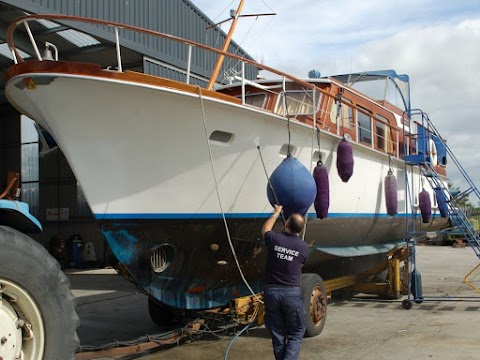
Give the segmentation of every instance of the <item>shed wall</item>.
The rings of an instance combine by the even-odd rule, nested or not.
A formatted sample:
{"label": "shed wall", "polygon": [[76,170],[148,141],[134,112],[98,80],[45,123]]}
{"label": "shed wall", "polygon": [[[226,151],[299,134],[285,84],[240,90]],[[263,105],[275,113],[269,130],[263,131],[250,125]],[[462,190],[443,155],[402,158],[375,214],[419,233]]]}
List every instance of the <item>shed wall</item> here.
{"label": "shed wall", "polygon": [[[170,34],[189,39],[216,48],[221,48],[227,35],[216,27],[207,29],[212,23],[205,14],[188,0],[43,0],[4,0],[4,2],[35,13],[58,13],[76,16],[87,17],[123,23]],[[169,40],[157,38],[143,34],[120,30],[120,36],[122,45],[146,55],[181,68],[186,68],[188,47]],[[192,55],[192,72],[204,77],[209,77],[217,59],[215,54],[194,49]],[[96,36],[102,37],[114,41],[114,29],[91,25],[75,24],[76,28]],[[252,60],[236,43],[232,42],[228,51]],[[240,72],[240,65],[234,62],[226,61],[220,74],[224,73],[227,68],[234,68]],[[253,80],[259,71],[247,65],[246,72],[246,77]]]}

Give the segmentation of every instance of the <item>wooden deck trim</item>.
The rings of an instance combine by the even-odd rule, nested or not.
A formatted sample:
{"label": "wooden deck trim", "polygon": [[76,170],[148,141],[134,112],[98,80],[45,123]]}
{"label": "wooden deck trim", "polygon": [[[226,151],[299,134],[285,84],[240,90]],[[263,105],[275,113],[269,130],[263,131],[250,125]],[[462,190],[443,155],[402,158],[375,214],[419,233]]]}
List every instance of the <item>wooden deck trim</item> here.
{"label": "wooden deck trim", "polygon": [[208,90],[195,85],[188,84],[177,81],[128,70],[123,72],[102,69],[99,65],[74,62],[38,61],[34,60],[11,66],[7,71],[5,76],[6,82],[16,76],[32,73],[51,73],[68,74],[89,76],[107,79],[111,79],[129,82],[139,84],[144,84],[173,89],[193,94],[199,94],[199,89],[201,89],[202,95],[208,97],[237,104],[241,104],[241,100],[235,97],[214,91]]}

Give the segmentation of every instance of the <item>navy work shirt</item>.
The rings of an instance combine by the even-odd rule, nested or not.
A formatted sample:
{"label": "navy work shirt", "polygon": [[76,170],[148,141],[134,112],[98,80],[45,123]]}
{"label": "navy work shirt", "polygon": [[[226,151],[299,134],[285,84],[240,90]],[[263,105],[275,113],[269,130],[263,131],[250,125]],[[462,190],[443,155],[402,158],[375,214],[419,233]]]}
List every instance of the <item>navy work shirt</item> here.
{"label": "navy work shirt", "polygon": [[301,280],[301,268],[303,263],[307,260],[308,254],[308,245],[296,235],[285,232],[281,233],[277,233],[272,231],[265,232],[264,238],[267,249],[266,271],[265,284],[296,286],[300,286]]}

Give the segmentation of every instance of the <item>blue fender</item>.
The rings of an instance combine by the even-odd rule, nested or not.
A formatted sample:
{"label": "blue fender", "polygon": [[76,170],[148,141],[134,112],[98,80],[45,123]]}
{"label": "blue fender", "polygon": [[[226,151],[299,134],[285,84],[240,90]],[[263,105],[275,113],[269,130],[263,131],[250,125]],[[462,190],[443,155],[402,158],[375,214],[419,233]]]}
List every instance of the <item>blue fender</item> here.
{"label": "blue fender", "polygon": [[0,202],[0,225],[4,225],[25,233],[38,233],[42,231],[42,227],[40,223],[29,211],[29,207],[26,203],[18,201],[8,200],[2,199]]}

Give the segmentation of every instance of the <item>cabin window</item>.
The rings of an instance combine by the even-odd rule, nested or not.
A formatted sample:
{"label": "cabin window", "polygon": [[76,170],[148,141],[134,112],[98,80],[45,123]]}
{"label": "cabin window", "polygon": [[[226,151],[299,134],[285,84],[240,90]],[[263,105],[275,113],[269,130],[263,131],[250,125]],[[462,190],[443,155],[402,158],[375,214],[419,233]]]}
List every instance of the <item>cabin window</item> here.
{"label": "cabin window", "polygon": [[392,127],[387,127],[387,132],[386,136],[387,140],[387,152],[390,154],[396,155],[398,151],[399,144],[398,143],[398,131],[391,128]]}
{"label": "cabin window", "polygon": [[[284,101],[284,94],[283,92],[279,94],[275,108],[275,113],[282,115],[289,116],[304,115],[313,115],[315,111],[313,103],[313,91],[300,90],[298,91],[287,91],[286,101]],[[315,97],[315,105],[318,105],[319,101],[321,97],[321,93],[316,92]],[[286,112],[285,109],[285,102],[286,104]]]}
{"label": "cabin window", "polygon": [[346,99],[342,99],[341,107],[338,100],[333,102],[331,111],[330,116],[330,121],[335,124],[337,124],[337,117],[339,120],[339,126],[350,129],[354,129],[354,124],[352,104],[351,100]]}
{"label": "cabin window", "polygon": [[358,140],[363,143],[371,145],[372,143],[372,120],[371,113],[366,109],[359,107],[362,109],[357,111],[358,133]]}
{"label": "cabin window", "polygon": [[366,77],[358,77],[352,82],[350,79],[350,84],[353,88],[374,99],[387,102],[400,109],[406,109],[407,106],[405,102],[404,98],[408,98],[408,83],[398,79],[394,80],[381,76],[375,78],[367,75]]}
{"label": "cabin window", "polygon": [[376,138],[376,145],[377,149],[387,152],[393,152],[393,143],[391,139],[391,133],[388,120],[383,116],[376,114],[375,126]]}
{"label": "cabin window", "polygon": [[384,151],[387,149],[385,149],[386,141],[386,125],[380,122],[376,121],[376,143],[377,149]]}
{"label": "cabin window", "polygon": [[377,114],[376,116],[377,120],[375,121],[376,125],[376,145],[378,149],[386,152],[391,154],[395,154],[395,148],[394,133],[389,125],[388,119],[385,117]]}
{"label": "cabin window", "polygon": [[266,94],[262,93],[259,93],[255,94],[246,94],[245,97],[245,103],[252,106],[260,108],[264,108],[266,100]]}
{"label": "cabin window", "polygon": [[403,81],[398,80],[388,79],[386,89],[385,100],[389,103],[400,109],[406,109],[407,105],[405,102],[404,96],[408,97],[409,88],[408,90],[408,84]]}

